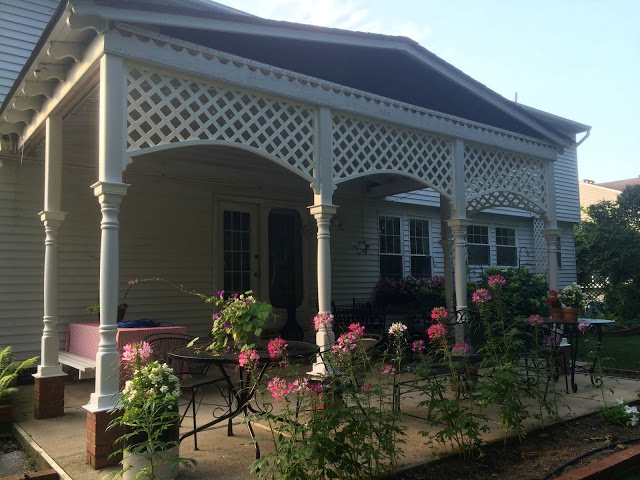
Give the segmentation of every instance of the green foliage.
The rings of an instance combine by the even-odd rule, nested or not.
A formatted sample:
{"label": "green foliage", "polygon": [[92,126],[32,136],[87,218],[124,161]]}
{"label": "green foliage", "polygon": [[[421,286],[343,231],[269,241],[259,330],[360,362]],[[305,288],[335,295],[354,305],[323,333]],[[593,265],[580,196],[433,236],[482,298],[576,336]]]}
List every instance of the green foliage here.
{"label": "green foliage", "polygon": [[262,412],[249,417],[251,421],[258,419],[270,427],[274,450],[254,462],[250,471],[258,478],[279,479],[358,479],[375,478],[384,473],[394,472],[401,453],[400,445],[403,441],[404,429],[400,424],[400,412],[393,408],[394,369],[398,367],[406,341],[402,332],[394,336],[390,346],[379,361],[373,362],[361,338],[362,330],[353,329],[341,336],[336,345],[340,347],[325,355],[324,360],[334,373],[325,377],[322,383],[314,383],[304,378],[289,382],[279,377],[272,377],[264,396]]}
{"label": "green foliage", "polygon": [[605,303],[607,307],[608,314],[613,316],[617,319],[616,327],[627,327],[640,324],[640,286],[633,283],[608,285],[605,290]]}
{"label": "green foliage", "polygon": [[634,422],[635,415],[625,403],[621,402],[614,406],[600,409],[600,415],[603,421],[612,425],[629,426]]}
{"label": "green foliage", "polygon": [[588,284],[594,276],[608,280],[610,284],[615,285],[626,283],[632,283],[636,285],[640,284],[640,185],[635,185],[625,189],[619,196],[616,202],[604,201],[588,206],[587,211],[590,219],[583,222],[576,228],[575,233],[578,274],[578,280],[584,284]]}
{"label": "green foliage", "polygon": [[546,303],[548,288],[546,281],[542,275],[532,273],[526,268],[497,268],[493,267],[486,270],[483,275],[483,286],[487,285],[488,278],[493,275],[500,275],[506,279],[506,285],[502,290],[503,299],[506,315],[526,317],[535,314],[545,316],[548,314],[548,308]]}
{"label": "green foliage", "polygon": [[13,356],[12,347],[8,346],[0,351],[0,402],[4,401],[11,395],[15,394],[18,390],[17,388],[12,386],[20,373],[29,368],[37,361],[39,357],[35,357],[21,362],[14,361]]}

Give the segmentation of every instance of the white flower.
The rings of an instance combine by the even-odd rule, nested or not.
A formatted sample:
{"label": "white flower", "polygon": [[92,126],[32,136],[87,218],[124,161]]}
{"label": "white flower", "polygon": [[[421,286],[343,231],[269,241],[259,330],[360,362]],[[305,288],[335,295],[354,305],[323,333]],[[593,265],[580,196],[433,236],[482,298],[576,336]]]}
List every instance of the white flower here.
{"label": "white flower", "polygon": [[174,375],[172,374],[168,376],[168,381],[172,383],[176,383],[178,382],[178,378]]}
{"label": "white flower", "polygon": [[161,387],[160,386],[160,391],[165,394],[168,392],[169,388],[169,387],[165,385]]}
{"label": "white flower", "polygon": [[390,335],[400,335],[407,330],[407,326],[400,322],[396,322],[391,325],[391,326],[388,331]]}
{"label": "white flower", "polygon": [[179,388],[175,390],[172,393],[172,395],[177,397],[181,395],[181,391]]}

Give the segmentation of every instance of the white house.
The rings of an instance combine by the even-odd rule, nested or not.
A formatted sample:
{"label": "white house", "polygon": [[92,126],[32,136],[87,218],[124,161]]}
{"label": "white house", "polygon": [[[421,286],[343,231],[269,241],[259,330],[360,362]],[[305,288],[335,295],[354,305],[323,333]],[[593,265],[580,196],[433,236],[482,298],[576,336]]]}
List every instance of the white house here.
{"label": "white house", "polygon": [[[437,274],[448,278],[448,300],[466,298],[466,279],[490,265],[526,266],[546,275],[552,288],[576,280],[572,225],[580,220],[575,136],[590,127],[508,101],[409,39],[266,20],[206,0],[107,1],[0,0],[0,59],[0,100],[1,162],[0,181],[0,344],[12,344],[19,356],[42,355],[35,381],[41,386],[59,382],[62,371],[57,357],[69,323],[87,319],[86,307],[100,298],[101,326],[95,390],[86,407],[92,419],[112,408],[117,390],[115,329],[117,304],[131,278],[162,277],[201,292],[253,290],[257,296],[278,306],[281,322],[290,317],[306,328],[316,311],[329,311],[332,303],[372,297],[375,283],[382,276]],[[208,306],[159,282],[134,286],[127,299],[129,318],[147,317],[186,326],[196,335],[205,335],[212,324]]]}

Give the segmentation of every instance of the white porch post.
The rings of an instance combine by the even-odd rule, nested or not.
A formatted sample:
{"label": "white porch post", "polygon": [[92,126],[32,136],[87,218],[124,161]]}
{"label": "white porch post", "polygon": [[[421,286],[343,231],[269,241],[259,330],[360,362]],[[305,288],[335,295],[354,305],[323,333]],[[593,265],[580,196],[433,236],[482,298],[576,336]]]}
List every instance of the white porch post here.
{"label": "white porch post", "polygon": [[126,132],[125,109],[126,104],[124,63],[121,58],[106,53],[101,59],[100,68],[99,162],[99,181],[91,186],[99,200],[102,214],[101,228],[100,275],[100,339],[96,362],[95,392],[91,394],[90,401],[85,407],[89,412],[103,412],[114,407],[118,399],[119,387],[119,354],[116,341],[119,265],[119,223],[118,216],[121,202],[129,185],[122,183],[122,173],[126,152]]}
{"label": "white porch post", "polygon": [[441,239],[439,242],[443,250],[444,260],[445,297],[447,310],[450,314],[454,312],[454,297],[453,276],[452,253],[453,241],[451,237],[451,231],[447,223],[450,216],[450,201],[444,196],[440,194],[441,233]]}
{"label": "white porch post", "polygon": [[[454,157],[453,167],[454,187],[453,218],[447,221],[453,235],[455,292],[456,300],[456,311],[465,318],[464,313],[467,309],[466,260],[467,256],[466,231],[469,223],[466,217],[466,205],[464,159],[464,142],[460,139],[455,139],[453,151]],[[456,324],[455,329],[456,342],[463,342],[468,338],[470,330],[468,323]]]}
{"label": "white porch post", "polygon": [[65,213],[61,211],[62,140],[62,117],[52,116],[46,119],[44,206],[44,210],[39,214],[45,228],[44,298],[43,334],[41,344],[41,357],[35,377],[40,378],[65,375],[58,361],[59,337],[57,332],[59,289],[59,234],[65,218]]}
{"label": "white porch post", "polygon": [[[314,205],[309,208],[317,223],[317,261],[318,305],[319,313],[326,312],[331,312],[331,264],[330,241],[330,220],[336,212],[337,207],[332,204],[333,183],[331,120],[331,112],[328,108],[320,107],[316,116],[314,160],[314,182],[312,186],[314,190]],[[322,352],[330,349],[335,338],[332,328],[326,328],[322,326],[316,335],[316,342]],[[319,354],[310,374],[317,376],[327,375],[327,369]]]}
{"label": "white porch post", "polygon": [[548,211],[544,218],[545,224],[545,229],[540,233],[545,237],[547,244],[548,278],[549,288],[555,290],[559,290],[559,277],[557,257],[558,252],[557,245],[557,241],[561,234],[561,229],[558,228],[557,221],[556,202],[555,179],[555,170],[553,161],[549,161],[546,166],[547,207]]}

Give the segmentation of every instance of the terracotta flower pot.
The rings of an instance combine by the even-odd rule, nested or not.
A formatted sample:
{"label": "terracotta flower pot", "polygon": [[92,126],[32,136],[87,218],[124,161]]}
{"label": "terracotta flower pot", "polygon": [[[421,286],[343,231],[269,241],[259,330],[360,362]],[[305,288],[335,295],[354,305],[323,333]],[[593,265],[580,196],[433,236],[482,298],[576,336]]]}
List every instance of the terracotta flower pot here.
{"label": "terracotta flower pot", "polygon": [[550,309],[551,319],[555,321],[562,321],[564,317],[563,316],[563,309],[560,307],[551,307]]}
{"label": "terracotta flower pot", "polygon": [[579,309],[577,308],[566,308],[562,307],[562,312],[564,319],[565,322],[576,322],[578,321]]}

